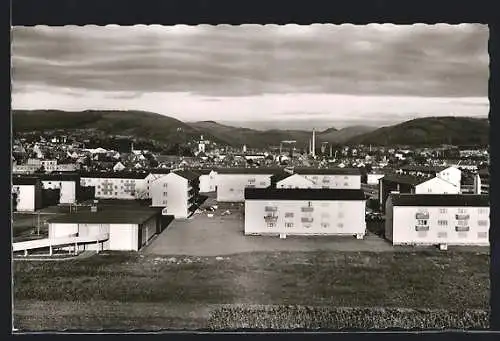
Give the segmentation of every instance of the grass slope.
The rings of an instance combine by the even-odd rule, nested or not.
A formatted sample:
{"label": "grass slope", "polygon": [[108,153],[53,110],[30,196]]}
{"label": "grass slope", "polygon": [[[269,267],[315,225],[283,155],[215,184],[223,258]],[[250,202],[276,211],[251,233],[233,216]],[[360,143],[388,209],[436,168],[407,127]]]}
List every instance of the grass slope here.
{"label": "grass slope", "polygon": [[489,123],[487,119],[483,119],[464,117],[428,117],[426,118],[416,119],[395,125],[381,128],[369,133],[357,136],[348,140],[349,144],[395,145],[439,145],[443,144],[464,145],[488,145],[489,141]]}
{"label": "grass slope", "polygon": [[[488,255],[452,252],[441,253],[437,252],[420,252],[417,257],[411,253],[395,253],[285,252],[240,254],[218,260],[214,257],[158,257],[108,252],[91,258],[61,262],[14,262],[14,313],[17,329],[59,328],[61,319],[67,321],[66,328],[85,328],[105,324],[107,328],[120,327],[120,318],[129,321],[129,328],[160,327],[165,328],[186,326],[191,329],[195,323],[202,329],[207,321],[207,310],[216,305],[250,304],[255,305],[296,305],[319,306],[451,309],[488,309],[489,285]],[[159,319],[136,318],[144,308],[145,316],[157,315],[164,317],[164,323]]]}

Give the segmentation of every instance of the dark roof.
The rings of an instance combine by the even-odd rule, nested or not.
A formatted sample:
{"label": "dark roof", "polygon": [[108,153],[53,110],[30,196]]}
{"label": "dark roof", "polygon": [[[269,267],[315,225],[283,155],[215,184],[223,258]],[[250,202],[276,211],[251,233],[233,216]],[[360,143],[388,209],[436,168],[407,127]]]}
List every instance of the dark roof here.
{"label": "dark roof", "polygon": [[388,174],[379,180],[379,181],[396,183],[414,185],[418,185],[432,179],[433,178],[426,177],[422,177],[407,175],[392,174]]}
{"label": "dark roof", "polygon": [[39,180],[39,178],[31,176],[32,177],[20,176],[14,176],[13,175],[12,180],[13,185],[36,185]]}
{"label": "dark roof", "polygon": [[401,167],[401,170],[409,171],[424,172],[422,173],[432,172],[437,173],[442,171],[452,166],[427,166],[411,165],[407,165],[409,166],[405,166]]}
{"label": "dark roof", "polygon": [[168,174],[172,171],[171,170],[170,168],[153,168],[155,169],[150,169],[146,172],[153,174]]}
{"label": "dark roof", "polygon": [[263,189],[257,188],[245,188],[245,199],[280,200],[365,200],[366,198],[363,190],[353,189],[352,190],[346,189],[281,189],[267,188]]}
{"label": "dark roof", "polygon": [[281,172],[279,173],[273,174],[271,177],[271,181],[274,182],[278,182],[287,178],[294,175],[286,172]]}
{"label": "dark roof", "polygon": [[201,175],[206,175],[211,174],[209,173],[213,171],[210,169],[194,169],[192,170],[200,174]]}
{"label": "dark roof", "polygon": [[196,173],[190,170],[177,170],[179,171],[174,171],[174,173],[188,180],[189,181],[196,179],[198,179],[200,175],[199,173]]}
{"label": "dark roof", "polygon": [[359,175],[361,174],[359,169],[357,168],[342,168],[339,167],[335,168],[294,168],[293,172],[299,174],[312,175]]}
{"label": "dark roof", "polygon": [[488,195],[460,194],[390,194],[393,206],[450,206],[459,207],[464,206],[481,207],[490,206]]}
{"label": "dark roof", "polygon": [[140,224],[161,213],[157,210],[149,209],[136,209],[127,207],[126,211],[117,207],[117,209],[109,210],[103,210],[95,212],[87,211],[80,211],[76,213],[63,215],[47,220],[51,223],[99,223],[122,224]]}
{"label": "dark roof", "polygon": [[134,179],[144,179],[150,173],[146,172],[128,172],[124,171],[112,172],[101,172],[96,171],[92,172],[82,172],[80,173],[81,177],[88,178],[113,178]]}
{"label": "dark roof", "polygon": [[72,181],[79,182],[81,176],[77,173],[52,173],[48,174],[41,174],[39,178],[43,181]]}
{"label": "dark roof", "polygon": [[267,174],[272,175],[276,173],[278,173],[282,171],[282,169],[278,168],[218,168],[214,170],[219,174]]}

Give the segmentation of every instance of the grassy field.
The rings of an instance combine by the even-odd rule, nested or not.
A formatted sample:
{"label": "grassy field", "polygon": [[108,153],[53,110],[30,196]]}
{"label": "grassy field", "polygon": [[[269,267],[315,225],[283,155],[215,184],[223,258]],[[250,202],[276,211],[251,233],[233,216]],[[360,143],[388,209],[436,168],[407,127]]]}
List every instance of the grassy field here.
{"label": "grassy field", "polygon": [[216,306],[229,304],[335,306],[350,307],[422,308],[460,310],[467,309],[489,309],[489,256],[485,254],[428,251],[416,253],[381,253],[289,252],[241,254],[227,257],[161,257],[128,253],[106,253],[86,259],[57,262],[14,262],[14,312],[16,328],[31,330],[52,329],[125,329],[202,328],[207,326],[210,313]]}

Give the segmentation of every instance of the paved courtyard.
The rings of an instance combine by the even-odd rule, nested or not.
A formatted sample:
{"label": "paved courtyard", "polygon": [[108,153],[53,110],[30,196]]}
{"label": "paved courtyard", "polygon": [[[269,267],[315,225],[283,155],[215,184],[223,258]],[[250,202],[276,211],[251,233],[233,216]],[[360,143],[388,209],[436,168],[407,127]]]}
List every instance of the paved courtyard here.
{"label": "paved courtyard", "polygon": [[[243,205],[236,204],[218,204],[218,208],[214,213],[214,217],[208,217],[206,212],[193,215],[190,219],[180,220],[174,220],[169,227],[153,240],[150,245],[143,248],[142,252],[150,254],[169,255],[216,256],[246,252],[265,251],[305,251],[326,250],[349,251],[373,251],[377,252],[394,251],[394,247],[383,239],[371,233],[366,236],[364,240],[358,240],[353,236],[313,236],[309,237],[301,236],[289,236],[285,239],[281,239],[277,236],[244,236],[244,230]],[[202,206],[217,205],[212,197]],[[231,211],[230,215],[220,215],[227,210]]]}

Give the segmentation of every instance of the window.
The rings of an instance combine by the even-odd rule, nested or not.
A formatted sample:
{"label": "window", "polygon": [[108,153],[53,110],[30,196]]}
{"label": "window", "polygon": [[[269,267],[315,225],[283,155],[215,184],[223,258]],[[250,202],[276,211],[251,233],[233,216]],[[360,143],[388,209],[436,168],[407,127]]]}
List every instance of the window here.
{"label": "window", "polygon": [[428,193],[432,193],[432,188],[428,188],[427,191]]}
{"label": "window", "polygon": [[343,218],[344,216],[344,212],[339,211],[338,214],[338,218]]}
{"label": "window", "polygon": [[117,194],[117,192],[115,192],[115,197]]}
{"label": "window", "polygon": [[466,220],[458,220],[457,223],[458,226],[468,226],[468,221]]}
{"label": "window", "polygon": [[478,222],[478,226],[488,226],[488,221],[486,220],[479,220]]}
{"label": "window", "polygon": [[168,203],[166,202],[168,201],[164,200],[162,201],[163,205],[166,205]]}
{"label": "window", "polygon": [[330,216],[331,215],[327,212],[323,212],[321,215],[322,218],[329,218]]}
{"label": "window", "polygon": [[291,228],[295,225],[292,223],[285,223],[285,227],[290,228]]}
{"label": "window", "polygon": [[326,228],[327,228],[331,225],[328,223],[321,223],[321,227]]}
{"label": "window", "polygon": [[277,211],[277,207],[275,206],[265,206],[265,211],[268,212],[275,212]]}
{"label": "window", "polygon": [[446,226],[448,225],[448,221],[446,220],[438,220],[438,225],[441,226]]}
{"label": "window", "polygon": [[122,183],[125,181],[123,180],[119,181]]}
{"label": "window", "polygon": [[267,227],[270,228],[271,228],[275,227],[275,223],[267,223]]}
{"label": "window", "polygon": [[266,186],[266,182],[264,181],[262,182],[260,182],[261,187],[262,186]]}
{"label": "window", "polygon": [[256,179],[254,178],[250,179],[247,181],[250,183],[255,183],[256,181]]}
{"label": "window", "polygon": [[339,223],[338,222],[337,227],[342,228],[344,227],[344,224],[343,223]]}
{"label": "window", "polygon": [[488,213],[488,209],[484,208],[479,208],[478,213],[481,214],[486,214]]}
{"label": "window", "polygon": [[320,188],[325,189],[329,189],[329,186],[323,186]]}
{"label": "window", "polygon": [[458,209],[458,213],[461,214],[462,214],[466,213],[466,209],[460,208],[462,209]]}
{"label": "window", "polygon": [[232,192],[235,190],[232,188],[230,188],[229,191]]}
{"label": "window", "polygon": [[294,217],[294,213],[292,212],[286,212],[285,214],[285,218],[290,218]]}
{"label": "window", "polygon": [[446,214],[447,213],[447,209],[445,208],[440,208],[439,211],[440,214]]}
{"label": "window", "polygon": [[478,238],[484,239],[488,238],[488,233],[486,232],[478,232],[477,235]]}
{"label": "window", "polygon": [[422,226],[426,226],[428,224],[428,220],[424,219],[418,219],[417,222],[418,225]]}
{"label": "window", "polygon": [[167,192],[163,192],[163,196],[167,196]]}
{"label": "window", "polygon": [[344,186],[348,186],[349,185],[346,181],[344,184]]}
{"label": "window", "polygon": [[165,188],[167,188],[167,183],[164,183],[163,186]]}
{"label": "window", "polygon": [[438,232],[437,237],[440,238],[447,238],[447,232]]}

